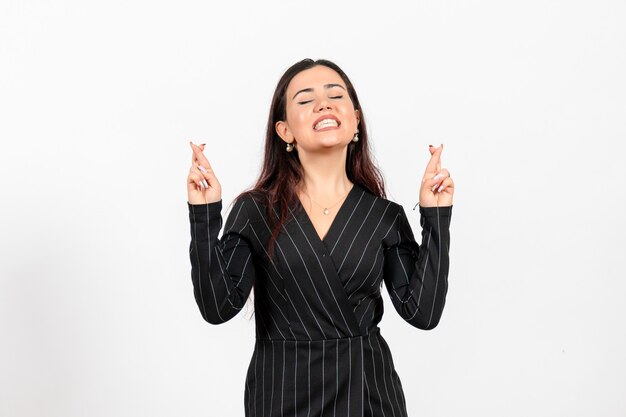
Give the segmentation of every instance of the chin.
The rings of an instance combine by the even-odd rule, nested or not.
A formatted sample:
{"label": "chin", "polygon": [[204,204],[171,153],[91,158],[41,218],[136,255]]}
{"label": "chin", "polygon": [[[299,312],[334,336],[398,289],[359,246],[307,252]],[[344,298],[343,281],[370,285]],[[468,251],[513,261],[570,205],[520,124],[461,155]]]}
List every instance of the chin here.
{"label": "chin", "polygon": [[320,143],[318,149],[330,151],[331,150],[343,150],[347,148],[348,143],[339,140],[335,142],[328,142]]}

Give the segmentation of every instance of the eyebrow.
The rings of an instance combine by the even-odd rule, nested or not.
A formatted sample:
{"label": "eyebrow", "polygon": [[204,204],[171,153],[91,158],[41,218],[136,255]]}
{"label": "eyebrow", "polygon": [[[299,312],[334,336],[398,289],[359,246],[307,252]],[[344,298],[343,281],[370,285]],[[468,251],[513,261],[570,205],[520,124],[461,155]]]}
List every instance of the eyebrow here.
{"label": "eyebrow", "polygon": [[[342,85],[334,83],[329,83],[331,84],[325,84],[324,87],[325,88],[327,89],[335,87],[339,87],[345,90],[345,89]],[[292,100],[299,94],[305,92],[312,92],[314,91],[313,88],[306,88],[301,90],[294,94]]]}

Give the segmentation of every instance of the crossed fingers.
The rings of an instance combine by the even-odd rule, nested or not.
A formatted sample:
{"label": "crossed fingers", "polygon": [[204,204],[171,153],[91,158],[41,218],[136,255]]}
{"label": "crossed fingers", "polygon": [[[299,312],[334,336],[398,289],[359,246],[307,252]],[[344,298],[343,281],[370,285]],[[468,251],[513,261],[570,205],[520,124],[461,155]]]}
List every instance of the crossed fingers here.
{"label": "crossed fingers", "polygon": [[441,155],[443,148],[443,143],[441,145],[433,150],[434,146],[430,145],[431,154],[431,158],[428,163],[426,169],[426,176],[432,175],[432,173],[437,173],[430,179],[432,186],[430,190],[434,192],[436,188],[438,193],[452,184],[449,170],[445,168],[441,169]]}

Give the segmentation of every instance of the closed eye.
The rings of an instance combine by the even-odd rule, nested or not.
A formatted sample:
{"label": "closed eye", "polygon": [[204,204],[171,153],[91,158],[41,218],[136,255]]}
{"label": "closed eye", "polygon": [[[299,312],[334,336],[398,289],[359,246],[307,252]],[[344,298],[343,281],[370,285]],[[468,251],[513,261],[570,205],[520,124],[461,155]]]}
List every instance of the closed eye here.
{"label": "closed eye", "polygon": [[[314,100],[305,100],[307,101],[302,101],[298,102],[298,104],[303,105],[311,102]],[[329,98],[334,99],[339,99],[343,98],[343,95],[339,95],[337,96],[332,96]]]}

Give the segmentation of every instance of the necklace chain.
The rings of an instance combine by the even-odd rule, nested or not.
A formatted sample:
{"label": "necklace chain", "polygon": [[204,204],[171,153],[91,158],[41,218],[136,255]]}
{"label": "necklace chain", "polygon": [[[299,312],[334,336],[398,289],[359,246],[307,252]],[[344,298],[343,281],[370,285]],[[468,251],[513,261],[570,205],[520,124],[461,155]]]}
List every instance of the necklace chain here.
{"label": "necklace chain", "polygon": [[346,194],[338,201],[334,204],[330,206],[323,206],[314,201],[306,192],[302,191],[309,199],[310,201],[323,208],[324,209],[323,211],[324,215],[328,215],[330,211],[329,212],[329,208],[331,208],[335,206],[345,199],[345,198],[349,193],[351,189],[351,187]]}

